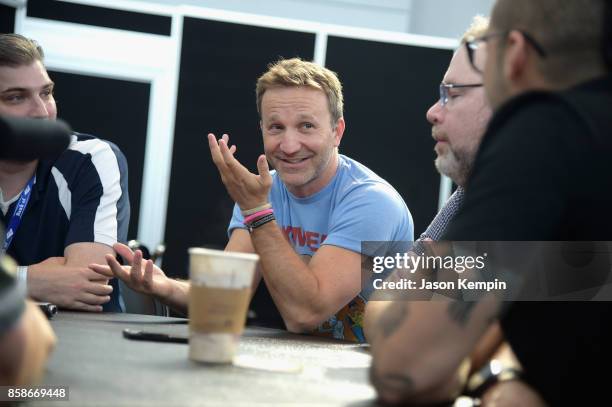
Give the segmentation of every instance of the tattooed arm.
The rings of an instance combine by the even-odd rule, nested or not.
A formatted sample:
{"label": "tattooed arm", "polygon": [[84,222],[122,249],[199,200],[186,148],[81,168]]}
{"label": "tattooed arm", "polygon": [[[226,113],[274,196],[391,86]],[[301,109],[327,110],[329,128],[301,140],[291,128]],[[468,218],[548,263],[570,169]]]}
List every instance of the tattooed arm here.
{"label": "tattooed arm", "polygon": [[497,314],[497,301],[491,296],[474,303],[464,303],[453,300],[411,301],[372,301],[367,303],[364,330],[371,347],[373,359],[370,377],[381,400],[390,403],[409,402],[414,403],[443,401],[453,399],[459,395],[469,371],[469,357],[478,340],[488,327]]}

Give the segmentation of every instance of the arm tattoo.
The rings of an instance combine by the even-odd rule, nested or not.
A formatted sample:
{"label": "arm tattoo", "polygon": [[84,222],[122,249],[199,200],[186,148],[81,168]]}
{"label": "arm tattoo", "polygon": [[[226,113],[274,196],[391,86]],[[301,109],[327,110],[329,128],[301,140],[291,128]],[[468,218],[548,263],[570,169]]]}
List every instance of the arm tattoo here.
{"label": "arm tattoo", "polygon": [[473,310],[477,303],[476,301],[454,300],[449,303],[448,310],[449,317],[455,322],[459,324],[462,328],[466,325],[469,318]]}
{"label": "arm tattoo", "polygon": [[378,329],[383,335],[385,339],[392,335],[399,327],[408,314],[408,302],[398,301],[390,304],[381,316],[377,324]]}
{"label": "arm tattoo", "polygon": [[384,375],[379,375],[373,365],[370,369],[370,380],[373,385],[378,391],[385,390],[396,392],[403,394],[410,394],[414,392],[415,386],[414,381],[407,373],[403,375],[396,373],[392,373]]}
{"label": "arm tattoo", "polygon": [[[447,310],[448,314],[451,319],[462,327],[465,327],[471,315],[474,308],[484,299],[484,295],[481,295],[471,301],[460,299],[452,300],[449,304]],[[505,303],[500,301],[492,311],[487,321],[489,324],[498,319],[503,310],[508,305]]]}

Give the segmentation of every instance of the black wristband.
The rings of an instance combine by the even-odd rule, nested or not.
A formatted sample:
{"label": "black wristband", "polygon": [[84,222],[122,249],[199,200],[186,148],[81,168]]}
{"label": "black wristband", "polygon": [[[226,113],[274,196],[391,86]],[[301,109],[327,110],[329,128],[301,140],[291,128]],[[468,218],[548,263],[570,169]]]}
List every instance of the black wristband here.
{"label": "black wristband", "polygon": [[254,229],[255,229],[271,221],[275,220],[275,217],[273,213],[271,213],[259,219],[258,219],[251,223],[247,225],[247,227],[250,233],[252,233]]}

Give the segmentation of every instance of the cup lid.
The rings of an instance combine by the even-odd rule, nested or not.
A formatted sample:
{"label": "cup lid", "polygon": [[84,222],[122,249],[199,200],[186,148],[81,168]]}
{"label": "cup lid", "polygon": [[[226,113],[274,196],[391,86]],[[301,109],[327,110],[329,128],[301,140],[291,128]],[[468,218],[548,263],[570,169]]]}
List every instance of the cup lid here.
{"label": "cup lid", "polygon": [[228,257],[238,259],[255,261],[259,260],[259,254],[228,251],[196,247],[188,248],[189,255],[203,255],[221,257]]}

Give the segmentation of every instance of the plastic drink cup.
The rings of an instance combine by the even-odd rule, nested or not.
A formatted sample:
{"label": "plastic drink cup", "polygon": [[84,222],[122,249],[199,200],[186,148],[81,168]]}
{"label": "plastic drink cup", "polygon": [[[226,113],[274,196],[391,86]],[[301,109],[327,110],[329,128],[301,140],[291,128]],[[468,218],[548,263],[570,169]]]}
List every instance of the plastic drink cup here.
{"label": "plastic drink cup", "polygon": [[198,248],[189,248],[189,257],[190,288],[189,297],[189,358],[195,361],[213,363],[232,363],[239,340],[244,329],[255,268],[259,259],[259,255]]}

